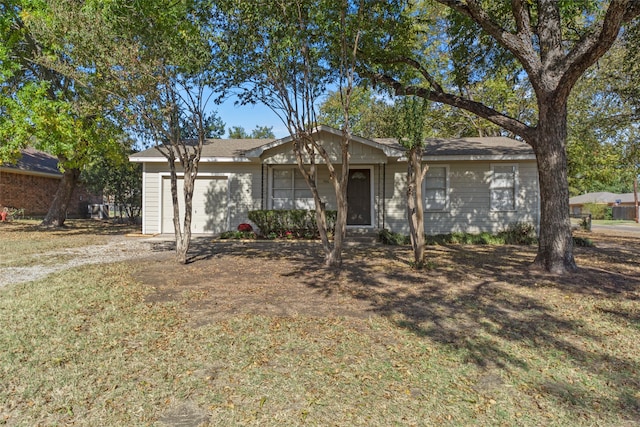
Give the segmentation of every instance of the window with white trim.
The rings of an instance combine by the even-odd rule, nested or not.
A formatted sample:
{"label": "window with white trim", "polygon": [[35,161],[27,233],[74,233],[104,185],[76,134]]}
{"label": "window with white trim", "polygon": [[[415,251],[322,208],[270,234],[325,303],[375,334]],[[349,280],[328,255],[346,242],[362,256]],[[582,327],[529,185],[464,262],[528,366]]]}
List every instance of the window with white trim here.
{"label": "window with white trim", "polygon": [[491,211],[515,211],[517,207],[516,200],[517,190],[518,170],[517,165],[492,165],[492,177],[490,185],[491,199]]}
{"label": "window with white trim", "polygon": [[445,211],[449,209],[449,187],[448,166],[430,166],[425,177],[423,190],[424,202],[424,211]]}
{"label": "window with white trim", "polygon": [[296,166],[288,168],[274,168],[272,176],[271,205],[272,209],[283,209],[287,210],[294,209],[314,209],[314,203],[312,195],[301,173]]}

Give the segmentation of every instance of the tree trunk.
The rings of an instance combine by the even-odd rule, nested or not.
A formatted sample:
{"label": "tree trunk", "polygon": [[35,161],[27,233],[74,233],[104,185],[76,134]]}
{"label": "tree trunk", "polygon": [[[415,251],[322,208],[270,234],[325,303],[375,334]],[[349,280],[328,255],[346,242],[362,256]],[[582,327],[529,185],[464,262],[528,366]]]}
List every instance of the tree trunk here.
{"label": "tree trunk", "polygon": [[412,248],[414,255],[414,265],[416,269],[420,269],[424,267],[425,257],[424,217],[422,198],[422,182],[424,175],[422,165],[422,150],[416,147],[408,151],[407,196],[408,219],[410,231],[410,237]]}
{"label": "tree trunk", "polygon": [[75,189],[80,176],[80,170],[75,168],[67,168],[64,172],[53,201],[47,213],[40,226],[47,227],[62,227],[65,221],[70,200]]}
{"label": "tree trunk", "polygon": [[[325,266],[330,267],[341,268],[342,264],[342,251],[344,242],[346,235],[346,225],[348,205],[347,200],[346,188],[348,184],[346,182],[342,182],[337,186],[335,186],[335,191],[337,202],[337,213],[334,234],[334,242],[330,252],[325,261]],[[346,166],[348,176],[348,165],[347,168]]]}
{"label": "tree trunk", "polygon": [[533,266],[553,273],[560,274],[575,272],[577,268],[573,254],[573,243],[570,219],[568,182],[567,175],[566,135],[567,112],[566,103],[559,105],[552,100],[541,100],[539,104],[539,122],[536,134],[536,140],[532,143],[537,160],[539,179],[541,210],[541,220],[538,250]]}
{"label": "tree trunk", "polygon": [[634,199],[635,213],[634,218],[635,216],[635,222],[638,223],[640,219],[639,218],[640,214],[639,210],[638,189],[638,182],[637,175],[634,179]]}
{"label": "tree trunk", "polygon": [[183,184],[183,192],[185,204],[185,210],[183,226],[181,238],[176,240],[176,253],[178,262],[184,264],[188,263],[187,254],[190,246],[191,236],[192,208],[192,203],[194,187],[194,183],[196,175],[190,166],[187,171],[185,169]]}

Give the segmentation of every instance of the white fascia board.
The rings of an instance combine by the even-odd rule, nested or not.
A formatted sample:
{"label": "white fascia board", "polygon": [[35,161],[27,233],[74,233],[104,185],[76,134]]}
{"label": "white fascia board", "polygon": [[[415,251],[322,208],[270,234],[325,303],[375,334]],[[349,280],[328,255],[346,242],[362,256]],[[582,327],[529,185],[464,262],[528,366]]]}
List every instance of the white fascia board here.
{"label": "white fascia board", "polygon": [[[428,162],[444,162],[467,161],[535,161],[536,159],[535,155],[531,154],[525,154],[521,155],[465,155],[427,156],[423,156],[423,161]],[[406,156],[398,159],[398,162],[406,162],[407,160]]]}
{"label": "white fascia board", "polygon": [[[199,163],[249,163],[253,160],[244,157],[206,157],[200,159]],[[169,161],[163,157],[138,157],[132,156],[128,158],[130,162],[139,163],[166,163]]]}

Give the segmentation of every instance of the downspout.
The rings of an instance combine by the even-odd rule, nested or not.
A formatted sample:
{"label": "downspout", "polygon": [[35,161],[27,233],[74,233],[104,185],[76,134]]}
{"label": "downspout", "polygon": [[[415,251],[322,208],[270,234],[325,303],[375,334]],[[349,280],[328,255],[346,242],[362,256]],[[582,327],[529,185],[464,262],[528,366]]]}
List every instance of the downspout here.
{"label": "downspout", "polygon": [[265,201],[266,197],[265,190],[265,172],[264,174],[265,168],[265,164],[261,162],[261,210],[265,210]]}
{"label": "downspout", "polygon": [[384,230],[386,227],[385,221],[386,219],[386,163],[383,163],[382,166],[383,179],[382,192],[383,197],[382,200],[382,229]]}

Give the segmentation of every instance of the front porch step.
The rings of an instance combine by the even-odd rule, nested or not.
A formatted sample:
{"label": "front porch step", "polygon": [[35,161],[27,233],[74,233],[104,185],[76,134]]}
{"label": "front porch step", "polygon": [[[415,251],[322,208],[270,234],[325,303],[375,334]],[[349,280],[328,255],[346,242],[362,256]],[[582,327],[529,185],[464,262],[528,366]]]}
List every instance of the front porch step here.
{"label": "front porch step", "polygon": [[351,228],[347,229],[346,238],[346,244],[375,244],[379,242],[378,231],[379,230],[367,228],[360,229],[358,228]]}

